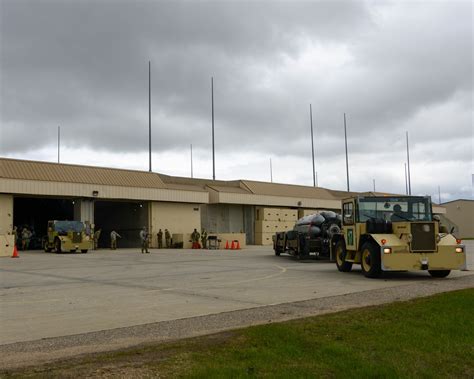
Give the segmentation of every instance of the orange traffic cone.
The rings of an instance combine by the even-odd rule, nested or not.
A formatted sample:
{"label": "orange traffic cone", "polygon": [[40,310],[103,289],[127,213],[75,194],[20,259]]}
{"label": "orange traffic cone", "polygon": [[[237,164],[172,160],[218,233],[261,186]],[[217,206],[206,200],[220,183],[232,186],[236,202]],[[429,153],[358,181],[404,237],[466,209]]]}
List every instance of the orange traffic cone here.
{"label": "orange traffic cone", "polygon": [[225,249],[229,249],[229,243],[227,240],[226,243]]}
{"label": "orange traffic cone", "polygon": [[231,244],[231,250],[235,250],[234,239]]}
{"label": "orange traffic cone", "polygon": [[14,245],[13,254],[11,258],[19,258],[18,250],[17,249],[16,244]]}
{"label": "orange traffic cone", "polygon": [[238,240],[237,239],[236,249],[239,250],[240,250],[240,244]]}

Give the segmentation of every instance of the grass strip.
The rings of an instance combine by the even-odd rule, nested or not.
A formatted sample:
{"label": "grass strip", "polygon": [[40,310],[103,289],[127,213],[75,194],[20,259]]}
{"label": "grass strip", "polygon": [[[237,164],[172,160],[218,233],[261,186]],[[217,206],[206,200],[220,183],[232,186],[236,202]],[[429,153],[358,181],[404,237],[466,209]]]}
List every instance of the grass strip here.
{"label": "grass strip", "polygon": [[61,361],[27,369],[1,372],[1,377],[36,377],[40,378],[99,377],[247,378],[252,377],[291,378],[398,378],[402,377],[433,378],[474,378],[474,288],[435,295],[430,297],[380,306],[363,308],[286,322],[253,327],[170,343],[166,343]]}

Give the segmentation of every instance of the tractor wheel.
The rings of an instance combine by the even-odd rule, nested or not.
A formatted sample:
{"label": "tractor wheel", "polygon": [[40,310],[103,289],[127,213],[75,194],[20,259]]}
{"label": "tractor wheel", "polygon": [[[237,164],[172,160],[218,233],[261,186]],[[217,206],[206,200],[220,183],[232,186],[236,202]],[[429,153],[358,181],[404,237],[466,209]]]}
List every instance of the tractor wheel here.
{"label": "tractor wheel", "polygon": [[62,252],[61,249],[61,242],[59,238],[58,237],[55,241],[54,246],[55,244],[55,251],[58,255],[59,254]]}
{"label": "tractor wheel", "polygon": [[49,246],[48,241],[44,241],[43,245],[44,249],[44,252],[51,252],[52,249]]}
{"label": "tractor wheel", "polygon": [[429,273],[432,277],[437,278],[443,278],[447,277],[450,273],[450,270],[428,270]]}
{"label": "tractor wheel", "polygon": [[346,253],[346,249],[344,239],[343,241],[342,239],[337,242],[335,250],[336,254],[336,264],[339,271],[344,272],[350,272],[352,268],[352,262],[347,262],[345,261]]}
{"label": "tractor wheel", "polygon": [[84,254],[86,254],[88,251],[88,249],[83,249],[80,251]]}
{"label": "tractor wheel", "polygon": [[380,277],[382,273],[381,266],[381,261],[380,252],[376,245],[372,243],[368,242],[362,246],[361,260],[361,264],[362,270],[365,276],[369,278],[376,278]]}
{"label": "tractor wheel", "polygon": [[274,243],[273,245],[275,256],[280,256],[280,249],[278,245],[278,238]]}

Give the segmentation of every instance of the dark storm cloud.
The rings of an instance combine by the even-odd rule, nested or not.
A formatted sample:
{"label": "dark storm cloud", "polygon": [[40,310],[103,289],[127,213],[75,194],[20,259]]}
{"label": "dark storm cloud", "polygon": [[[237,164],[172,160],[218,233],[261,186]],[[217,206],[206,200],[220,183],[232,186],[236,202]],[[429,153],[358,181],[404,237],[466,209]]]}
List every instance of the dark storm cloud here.
{"label": "dark storm cloud", "polygon": [[317,164],[325,175],[333,177],[327,170],[343,160],[343,112],[347,113],[351,165],[362,168],[381,161],[398,166],[404,162],[405,130],[410,132],[414,161],[433,162],[441,156],[457,167],[467,167],[472,159],[472,50],[472,3],[468,1],[440,2],[400,2],[324,1],[314,2],[226,1],[220,2],[98,1],[0,1],[1,25],[0,87],[1,154],[17,156],[56,144],[56,125],[62,125],[63,145],[102,151],[106,153],[145,152],[148,145],[148,60],[152,61],[153,143],[156,152],[184,153],[192,142],[198,156],[210,148],[210,77],[214,75],[217,150],[222,163],[226,154],[260,154],[264,163],[271,154],[289,159],[310,157],[309,124],[309,103],[313,103]]}
{"label": "dark storm cloud", "polygon": [[[240,71],[253,62],[277,62],[280,54],[297,55],[299,49],[298,38],[309,33],[317,37],[331,40],[345,37],[368,17],[364,5],[353,3],[292,4],[288,3],[220,2],[62,2],[2,1],[2,122],[6,139],[3,148],[6,152],[28,148],[21,141],[21,124],[33,131],[36,143],[48,143],[52,135],[51,127],[61,123],[64,128],[74,129],[75,142],[107,149],[140,149],[143,144],[135,135],[140,124],[146,129],[147,111],[147,60],[153,60],[153,109],[160,138],[157,142],[162,147],[173,148],[177,140],[175,135],[167,136],[170,130],[185,130],[190,125],[179,119],[209,120],[209,79],[212,73],[216,78],[216,103],[222,106],[218,113],[221,121],[238,125],[243,120],[234,115],[243,115],[246,124],[262,121],[259,113],[271,115],[272,95],[241,91],[252,84]],[[253,105],[248,112],[238,100],[248,95],[253,97]],[[257,104],[259,94],[263,95],[262,110]],[[338,25],[337,30],[331,30],[330,25]]]}

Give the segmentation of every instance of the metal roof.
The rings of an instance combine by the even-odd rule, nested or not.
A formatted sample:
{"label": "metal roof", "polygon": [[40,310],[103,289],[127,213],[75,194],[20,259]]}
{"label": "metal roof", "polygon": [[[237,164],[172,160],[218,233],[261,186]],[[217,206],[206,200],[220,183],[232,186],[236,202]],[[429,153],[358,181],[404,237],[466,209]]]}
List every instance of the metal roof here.
{"label": "metal roof", "polygon": [[128,187],[155,188],[167,188],[158,174],[149,172],[86,166],[22,160],[2,158],[0,158],[0,178],[10,179],[73,183],[84,184],[93,184]]}
{"label": "metal roof", "polygon": [[243,184],[254,194],[258,195],[275,196],[279,196],[299,198],[324,199],[327,200],[337,200],[338,198],[333,195],[330,191],[324,188],[295,185],[274,183],[262,182],[243,180]]}

